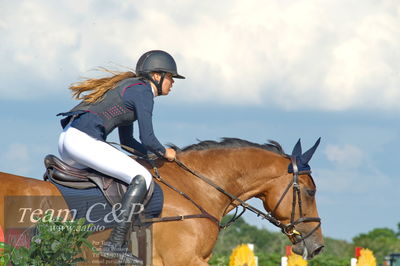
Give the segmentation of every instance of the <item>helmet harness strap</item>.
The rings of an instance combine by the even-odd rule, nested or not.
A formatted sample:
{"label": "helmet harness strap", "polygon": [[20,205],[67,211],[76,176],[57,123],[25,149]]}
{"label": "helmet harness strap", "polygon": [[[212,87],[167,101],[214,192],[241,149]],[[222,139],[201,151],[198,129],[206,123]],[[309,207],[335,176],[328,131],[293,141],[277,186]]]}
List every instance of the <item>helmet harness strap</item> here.
{"label": "helmet harness strap", "polygon": [[165,78],[166,73],[164,72],[156,72],[159,73],[161,76],[161,78],[159,82],[158,82],[151,77],[151,75],[148,75],[148,79],[156,86],[157,90],[158,96],[162,96],[163,94],[162,89],[162,85]]}

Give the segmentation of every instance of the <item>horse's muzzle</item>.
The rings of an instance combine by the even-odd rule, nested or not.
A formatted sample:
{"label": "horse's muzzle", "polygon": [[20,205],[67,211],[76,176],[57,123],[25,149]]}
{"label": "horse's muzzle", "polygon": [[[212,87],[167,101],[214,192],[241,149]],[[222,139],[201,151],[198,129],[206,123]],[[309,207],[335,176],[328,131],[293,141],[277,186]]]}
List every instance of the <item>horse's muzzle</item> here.
{"label": "horse's muzzle", "polygon": [[303,257],[304,259],[309,260],[313,258],[317,255],[321,253],[324,247],[324,245],[320,243],[308,241],[304,241],[292,246],[292,251],[297,254]]}
{"label": "horse's muzzle", "polygon": [[315,249],[313,250],[311,254],[311,258],[312,258],[319,254],[323,251],[324,245],[321,245],[319,246]]}

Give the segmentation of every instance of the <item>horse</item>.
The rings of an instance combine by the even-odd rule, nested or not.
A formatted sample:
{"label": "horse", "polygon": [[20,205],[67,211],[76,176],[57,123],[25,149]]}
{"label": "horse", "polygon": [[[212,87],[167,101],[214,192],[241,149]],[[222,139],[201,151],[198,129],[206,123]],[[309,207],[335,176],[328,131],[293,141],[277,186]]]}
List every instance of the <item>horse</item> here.
{"label": "horse", "polygon": [[[291,155],[286,155],[278,142],[259,144],[236,138],[224,138],[220,141],[202,141],[182,149],[177,148],[177,160],[171,162],[160,158],[156,160],[157,169],[144,163],[153,174],[155,170],[159,179],[154,181],[160,184],[164,194],[164,204],[160,219],[171,217],[181,217],[181,219],[169,220],[153,223],[152,265],[208,265],[215,244],[221,229],[220,220],[239,205],[278,226],[288,237],[292,243],[292,251],[308,260],[320,253],[324,246],[320,220],[315,199],[316,188],[308,163],[320,141],[303,154],[299,139]],[[0,225],[4,228],[7,212],[4,208],[4,197],[9,196],[61,196],[59,191],[52,183],[30,178],[0,172]],[[110,230],[105,230],[90,236],[89,240],[100,242],[108,237]],[[253,197],[261,200],[265,211],[259,210],[245,202]],[[96,256],[85,250],[87,258]],[[110,262],[99,260],[99,266]]]}

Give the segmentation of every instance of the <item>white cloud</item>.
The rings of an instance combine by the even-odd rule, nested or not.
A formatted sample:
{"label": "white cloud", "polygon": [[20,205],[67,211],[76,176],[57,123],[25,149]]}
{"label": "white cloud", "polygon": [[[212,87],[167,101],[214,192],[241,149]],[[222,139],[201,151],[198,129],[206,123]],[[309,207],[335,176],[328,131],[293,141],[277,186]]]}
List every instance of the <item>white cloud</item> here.
{"label": "white cloud", "polygon": [[5,159],[12,161],[17,161],[15,160],[21,161],[25,161],[29,159],[29,154],[28,147],[24,144],[18,143],[14,143],[10,145],[9,144],[8,150],[5,154]]}
{"label": "white cloud", "polygon": [[[45,155],[51,153],[52,149],[49,145],[37,144],[27,144],[19,142],[15,142],[8,144],[4,150],[0,155],[0,171],[7,172],[19,175],[27,175],[31,176],[32,172],[39,171],[39,172],[44,171],[43,164],[43,160]],[[40,175],[36,177],[40,179]],[[39,161],[36,160],[40,157]]]}
{"label": "white cloud", "polygon": [[175,56],[179,69],[189,79],[176,82],[175,98],[196,102],[217,102],[225,104],[255,104],[272,105],[287,109],[320,109],[325,110],[376,109],[399,110],[397,101],[400,97],[400,54],[398,50],[400,42],[400,2],[391,0],[379,1],[367,0],[362,3],[354,0],[323,1],[313,0],[287,1],[263,1],[259,0],[239,1],[149,1],[138,3],[125,1],[119,2],[85,0],[81,1],[66,1],[26,0],[6,3],[0,12],[0,29],[2,41],[0,55],[3,59],[0,69],[4,75],[0,84],[1,98],[33,97],[30,91],[35,86],[35,95],[41,96],[61,90],[80,76],[87,76],[86,70],[113,62],[133,68],[139,55],[149,49],[165,49]]}
{"label": "white cloud", "polygon": [[29,173],[31,170],[30,154],[28,146],[24,144],[20,143],[10,143],[2,156],[1,164],[0,164],[2,171],[9,172],[15,172],[22,175]]}
{"label": "white cloud", "polygon": [[375,156],[369,146],[367,152],[360,148],[351,144],[337,145],[328,144],[325,148],[324,153],[327,159],[331,164],[330,168],[326,168],[314,169],[317,177],[316,177],[318,185],[322,192],[328,194],[328,195],[337,193],[352,194],[369,194],[392,193],[390,191],[398,186],[399,180],[394,176],[390,176],[386,170],[377,167],[376,158],[372,158]]}
{"label": "white cloud", "polygon": [[398,181],[395,179],[387,176],[379,171],[371,172],[360,169],[356,170],[335,168],[333,169],[316,169],[315,174],[318,188],[324,196],[331,195],[337,195],[341,193],[345,194],[350,193],[354,195],[361,194],[373,194],[375,190],[377,194],[389,192],[388,188],[393,188],[393,186],[397,186]]}
{"label": "white cloud", "polygon": [[341,146],[339,146],[328,144],[324,152],[328,160],[332,162],[339,168],[352,168],[354,169],[359,167],[363,162],[365,158],[363,151],[359,148],[353,145],[348,144]]}

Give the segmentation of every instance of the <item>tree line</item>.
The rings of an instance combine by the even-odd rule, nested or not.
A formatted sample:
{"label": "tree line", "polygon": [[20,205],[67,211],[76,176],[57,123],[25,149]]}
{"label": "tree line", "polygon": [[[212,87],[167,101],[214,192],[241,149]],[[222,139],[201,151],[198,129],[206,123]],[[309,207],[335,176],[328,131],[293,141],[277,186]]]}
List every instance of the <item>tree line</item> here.
{"label": "tree line", "polygon": [[[281,233],[258,228],[247,223],[240,217],[235,223],[226,229],[221,231],[216,245],[213,252],[213,256],[210,262],[211,266],[229,265],[229,257],[232,251],[237,245],[247,243],[252,243],[256,246],[254,251],[258,259],[260,266],[273,266],[280,265],[281,258],[285,253],[285,247],[291,244],[287,237]],[[378,264],[382,264],[385,256],[391,253],[400,253],[400,222],[397,231],[387,228],[380,228],[374,229],[367,233],[360,234],[354,237],[351,242],[325,237],[325,245],[324,252],[309,261],[308,265],[313,266],[348,266],[352,257],[354,257],[354,251],[357,246],[370,249],[374,252]],[[224,219],[228,220],[232,217],[229,215]]]}

